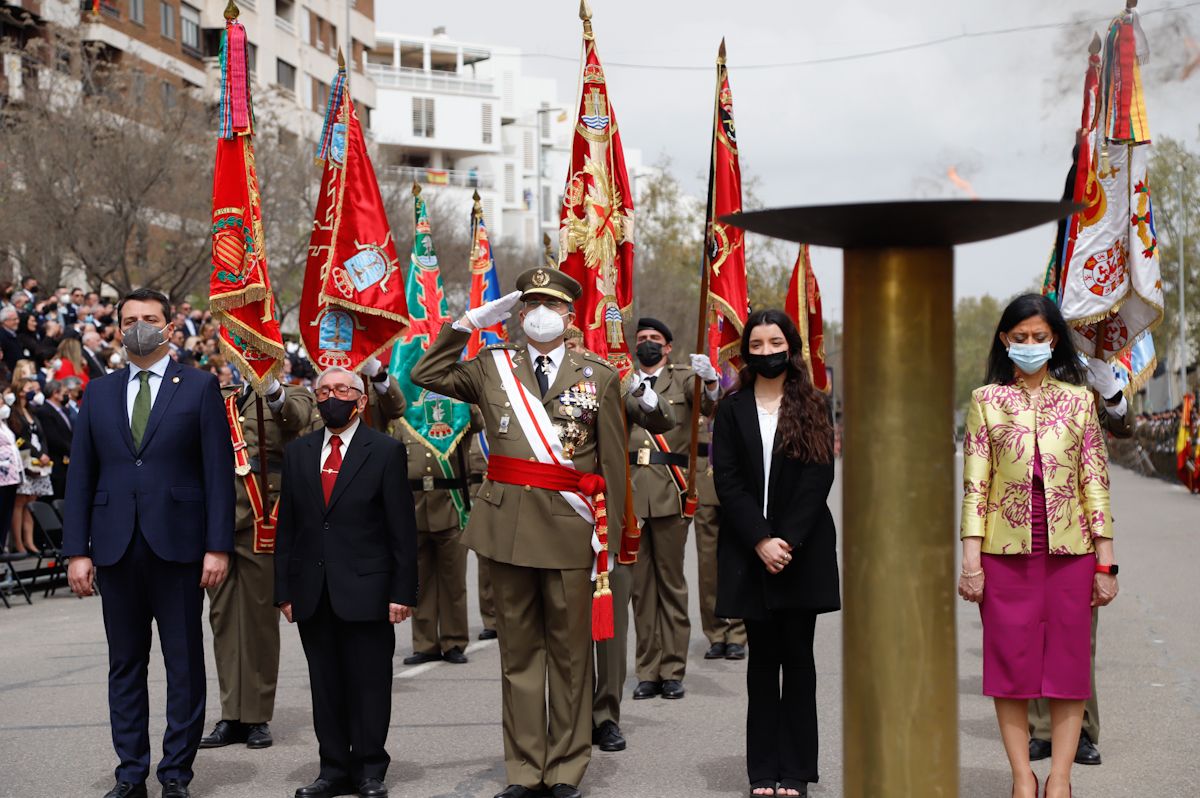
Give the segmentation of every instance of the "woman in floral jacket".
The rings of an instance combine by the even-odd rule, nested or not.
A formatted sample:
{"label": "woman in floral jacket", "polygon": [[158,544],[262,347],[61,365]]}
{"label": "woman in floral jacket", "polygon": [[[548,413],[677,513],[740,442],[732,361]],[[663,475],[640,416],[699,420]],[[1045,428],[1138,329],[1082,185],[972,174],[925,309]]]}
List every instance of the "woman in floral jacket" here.
{"label": "woman in floral jacket", "polygon": [[14,434],[8,426],[7,421],[11,412],[10,402],[14,397],[12,391],[6,388],[0,398],[0,548],[4,548],[4,543],[11,538],[14,552],[16,548],[16,536],[8,536],[9,520],[12,515],[17,490],[22,481],[24,469]]}
{"label": "woman in floral jacket", "polygon": [[1030,767],[1027,701],[1041,696],[1050,699],[1053,730],[1051,768],[1045,798],[1069,798],[1070,774],[1082,723],[1084,702],[1090,695],[1091,607],[1108,604],[1117,594],[1106,451],[1093,394],[1086,386],[1084,373],[1064,319],[1054,303],[1033,293],[1015,299],[1002,314],[989,356],[987,384],[973,391],[964,438],[963,566],[958,593],[967,600],[980,603],[984,635],[983,693],[994,698],[1002,738],[1011,765],[1015,798],[1037,798],[1038,782]]}

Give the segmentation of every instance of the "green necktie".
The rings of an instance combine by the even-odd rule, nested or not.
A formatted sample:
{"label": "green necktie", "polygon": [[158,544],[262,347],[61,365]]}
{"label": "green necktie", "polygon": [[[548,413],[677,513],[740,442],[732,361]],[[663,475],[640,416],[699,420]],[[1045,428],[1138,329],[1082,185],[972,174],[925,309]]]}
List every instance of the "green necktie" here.
{"label": "green necktie", "polygon": [[151,411],[152,400],[149,382],[152,373],[143,370],[138,373],[138,377],[140,384],[139,389],[134,401],[131,422],[131,433],[136,449],[140,450],[142,441]]}

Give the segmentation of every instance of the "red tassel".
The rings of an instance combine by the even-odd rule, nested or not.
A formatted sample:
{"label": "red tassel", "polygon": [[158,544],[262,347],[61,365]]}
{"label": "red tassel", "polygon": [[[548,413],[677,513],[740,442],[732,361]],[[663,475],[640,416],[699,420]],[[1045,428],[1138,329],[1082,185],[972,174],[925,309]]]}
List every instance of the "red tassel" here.
{"label": "red tassel", "polygon": [[689,495],[685,497],[683,517],[688,518],[693,518],[698,508],[698,496],[694,495]]}
{"label": "red tassel", "polygon": [[615,633],[614,628],[614,609],[612,593],[605,588],[605,592],[596,591],[593,596],[592,609],[592,639],[597,642],[612,639]]}

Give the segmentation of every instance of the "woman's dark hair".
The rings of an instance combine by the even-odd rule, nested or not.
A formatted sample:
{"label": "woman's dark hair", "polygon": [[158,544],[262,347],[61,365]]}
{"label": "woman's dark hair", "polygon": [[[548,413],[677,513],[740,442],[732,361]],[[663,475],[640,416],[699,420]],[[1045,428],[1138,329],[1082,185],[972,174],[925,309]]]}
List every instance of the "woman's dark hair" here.
{"label": "woman's dark hair", "polygon": [[1015,366],[1008,356],[1007,350],[1000,337],[1001,333],[1006,334],[1022,322],[1034,316],[1040,317],[1048,324],[1057,340],[1048,367],[1050,374],[1059,381],[1076,385],[1084,385],[1086,380],[1083,368],[1068,326],[1057,305],[1046,297],[1036,294],[1025,294],[1014,299],[1003,312],[995,332],[988,359],[986,381],[990,384],[1009,384],[1016,380]]}
{"label": "woman's dark hair", "polygon": [[[745,323],[741,340],[741,357],[744,364],[749,362],[751,332],[756,326],[776,324],[783,333],[788,346],[789,356],[779,417],[775,451],[785,456],[808,462],[833,462],[833,431],[827,400],[812,384],[803,355],[803,341],[794,323],[783,311],[776,309],[763,309],[752,313]],[[745,365],[739,373],[740,389],[752,391],[757,374]]]}

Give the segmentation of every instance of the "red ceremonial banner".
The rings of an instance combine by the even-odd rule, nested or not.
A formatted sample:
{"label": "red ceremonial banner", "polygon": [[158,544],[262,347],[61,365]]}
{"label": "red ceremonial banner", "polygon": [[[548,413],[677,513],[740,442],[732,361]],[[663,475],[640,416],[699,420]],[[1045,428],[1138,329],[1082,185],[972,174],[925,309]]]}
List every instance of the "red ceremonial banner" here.
{"label": "red ceremonial banner", "polygon": [[354,370],[367,360],[384,354],[409,326],[404,280],[376,177],[367,153],[361,128],[347,85],[345,68],[341,67],[334,81],[318,151],[318,162],[324,161],[324,172],[310,240],[300,312],[301,336],[310,358],[322,369],[338,366]]}
{"label": "red ceremonial banner", "polygon": [[220,347],[258,392],[278,371],[285,353],[268,275],[262,210],[253,147],[253,122],[246,59],[246,33],[235,15],[227,20],[221,48],[221,94],[219,108],[220,131],[218,136],[213,184],[212,265],[210,276],[210,304],[220,325]]}
{"label": "red ceremonial banner", "polygon": [[625,315],[632,311],[634,247],[633,236],[633,199],[615,116],[611,107],[605,75],[596,50],[590,18],[584,17],[582,92],[560,219],[560,268],[579,282],[584,288],[575,308],[585,347],[614,365],[624,377],[633,370],[623,326]]}
{"label": "red ceremonial banner", "polygon": [[831,387],[826,369],[820,289],[812,268],[808,244],[802,244],[790,281],[785,303],[785,312],[796,324],[802,336],[804,358],[814,385],[818,390],[828,393]]}
{"label": "red ceremonial banner", "polygon": [[748,293],[745,266],[744,230],[718,221],[721,217],[742,211],[741,175],[734,120],[732,96],[725,59],[725,46],[722,40],[718,64],[718,87],[714,117],[714,135],[710,170],[706,258],[709,271],[709,304],[711,309],[708,332],[710,358],[716,364],[723,360],[732,362],[735,368],[740,367],[739,349],[743,327],[749,313]]}

